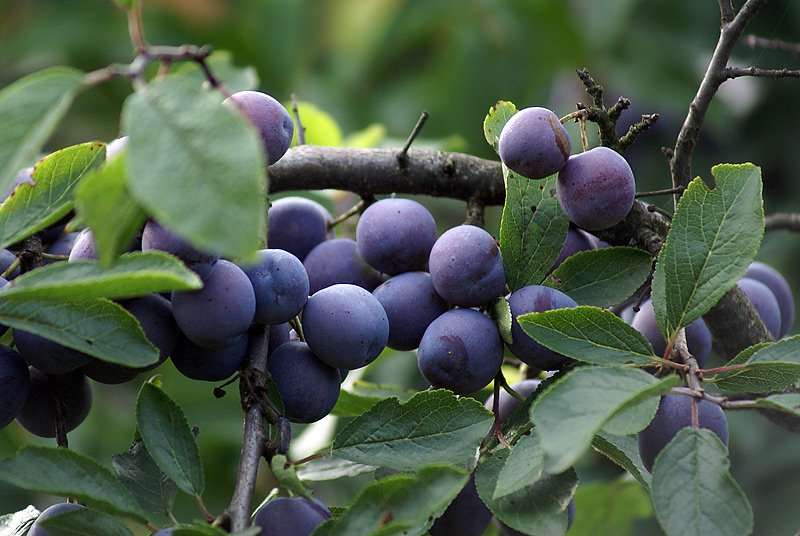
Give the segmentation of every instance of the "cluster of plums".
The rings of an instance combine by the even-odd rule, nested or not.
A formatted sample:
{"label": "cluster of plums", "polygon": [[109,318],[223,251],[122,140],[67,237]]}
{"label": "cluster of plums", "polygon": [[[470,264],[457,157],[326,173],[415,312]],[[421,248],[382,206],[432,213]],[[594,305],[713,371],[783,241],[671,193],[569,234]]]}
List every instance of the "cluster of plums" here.
{"label": "cluster of plums", "polygon": [[617,152],[606,147],[597,147],[572,156],[569,135],[555,114],[550,110],[540,107],[531,107],[519,111],[511,117],[501,130],[498,146],[500,157],[505,166],[528,179],[542,179],[557,173],[556,195],[563,211],[576,226],[592,231],[609,228],[623,219],[633,206],[635,190],[634,175],[626,160]]}
{"label": "cluster of plums", "polygon": [[[389,198],[375,202],[362,212],[354,239],[336,238],[330,213],[318,203],[297,196],[274,200],[268,212],[268,248],[257,252],[255,258],[235,261],[199,250],[154,220],[148,221],[130,250],[161,250],[178,257],[204,281],[203,289],[119,301],[138,320],[147,338],[160,350],[159,363],[139,370],[106,363],[23,330],[13,329],[15,348],[0,346],[0,429],[15,419],[27,430],[42,437],[55,437],[56,399],[60,402],[68,432],[87,416],[92,399],[88,378],[105,383],[123,383],[169,359],[184,376],[201,381],[224,381],[243,367],[252,326],[269,326],[268,370],[282,398],[286,419],[307,424],[328,415],[337,401],[345,374],[373,362],[386,347],[403,351],[416,350],[420,373],[433,386],[467,396],[485,387],[498,375],[506,350],[520,361],[538,370],[559,370],[572,361],[536,342],[521,329],[515,318],[523,314],[578,306],[565,293],[540,285],[526,286],[508,295],[500,250],[494,238],[482,228],[464,224],[438,235],[433,217],[423,205],[409,199]],[[600,230],[615,224],[627,214],[633,202],[634,179],[629,166],[618,153],[602,147],[572,156],[569,137],[555,114],[544,108],[527,108],[513,115],[501,132],[498,149],[505,166],[529,178],[539,179],[558,173],[557,195],[562,208],[577,228],[570,228],[555,267],[574,253],[604,246],[597,238],[581,229]],[[776,338],[782,337],[793,323],[793,299],[787,283],[773,268],[754,262],[739,284]],[[290,115],[277,101],[260,92],[241,92],[225,100],[225,105],[242,111],[259,129],[270,165],[286,152],[294,132]],[[332,514],[317,500],[279,498],[270,501],[253,517],[263,536],[276,534],[305,536]],[[659,452],[680,429],[691,424],[692,401],[688,396],[664,395],[654,421],[638,435],[644,466],[650,471]],[[431,535],[480,535],[493,517],[478,496],[473,477],[431,529]],[[64,235],[62,222],[42,235],[48,253],[68,255],[70,263],[97,258],[91,230]],[[658,356],[667,350],[649,300],[621,315],[650,341]],[[727,425],[720,406],[701,399],[697,403],[699,426],[712,430],[727,444]],[[689,350],[703,367],[711,350],[711,336],[701,318],[686,329]],[[485,313],[492,301],[506,295],[513,319],[511,344],[504,343],[494,321]],[[498,418],[503,423],[519,402],[501,391]],[[534,379],[512,385],[524,397],[540,385]],[[0,250],[0,271],[7,271],[15,253]],[[41,518],[80,506],[65,503],[48,508]],[[110,159],[126,144],[122,137],[107,147]],[[495,520],[502,534],[521,534]],[[44,529],[34,523],[30,535],[45,536]],[[574,500],[568,507],[570,524],[574,515]],[[156,532],[169,535],[173,527]]]}

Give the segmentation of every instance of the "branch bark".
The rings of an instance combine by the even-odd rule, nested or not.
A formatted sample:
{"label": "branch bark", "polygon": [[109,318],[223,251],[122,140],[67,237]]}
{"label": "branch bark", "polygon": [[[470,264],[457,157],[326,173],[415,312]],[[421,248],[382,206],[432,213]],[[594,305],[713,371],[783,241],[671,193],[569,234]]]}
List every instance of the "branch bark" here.
{"label": "branch bark", "polygon": [[[722,8],[722,29],[714,53],[695,96],[690,106],[689,111],[678,136],[670,164],[673,187],[687,186],[691,180],[691,158],[707,111],[721,84],[728,78],[726,70],[728,62],[734,47],[741,37],[746,27],[766,0],[748,0],[730,22],[726,22],[726,9]],[[728,4],[724,1],[721,6]]]}

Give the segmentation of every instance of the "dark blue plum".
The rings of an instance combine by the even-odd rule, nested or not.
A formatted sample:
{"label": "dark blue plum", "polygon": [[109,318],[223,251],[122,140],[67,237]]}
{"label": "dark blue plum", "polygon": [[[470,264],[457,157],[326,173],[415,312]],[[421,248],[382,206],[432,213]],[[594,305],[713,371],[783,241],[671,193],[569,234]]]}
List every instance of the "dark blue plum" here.
{"label": "dark blue plum", "polygon": [[316,499],[312,500],[301,498],[278,497],[269,501],[254,514],[253,525],[261,528],[261,532],[256,536],[309,536],[316,527],[332,517],[330,512],[325,505]]}
{"label": "dark blue plum", "polygon": [[29,367],[30,379],[30,389],[26,401],[15,420],[25,429],[32,434],[44,438],[55,438],[56,409],[55,396],[61,399],[65,413],[65,428],[68,433],[73,430],[84,421],[89,412],[92,402],[92,393],[89,381],[80,371],[73,371],[57,375],[48,375],[33,367]]}
{"label": "dark blue plum", "polygon": [[288,323],[270,325],[269,331],[268,354],[269,356],[279,346],[284,343],[290,341],[290,331],[291,329]]}
{"label": "dark blue plum", "polygon": [[373,361],[385,348],[389,334],[389,322],[386,313],[378,300],[366,290],[355,285],[337,284],[321,290],[310,297],[303,311],[302,320],[303,331],[307,344],[318,358],[332,367],[337,368],[354,369],[362,367]]}
{"label": "dark blue plum", "polygon": [[242,267],[245,273],[250,280],[254,289],[256,302],[255,322],[262,324],[279,324],[287,322],[299,314],[303,308],[309,296],[309,279],[303,264],[298,258],[286,251],[278,249],[264,249],[258,251],[252,265]]}
{"label": "dark blue plum", "polygon": [[185,263],[187,267],[197,273],[204,281],[208,279],[214,269],[219,258],[216,254],[200,251],[185,240],[179,237],[153,220],[149,220],[145,226],[142,235],[142,251],[157,250],[167,252],[177,257]]}
{"label": "dark blue plum", "polygon": [[466,395],[474,392],[488,385],[495,377],[499,371],[503,360],[503,344],[496,326],[488,317],[472,309],[455,309],[444,313],[429,325],[420,342],[418,354],[418,366],[423,376],[433,387],[449,389],[457,394]]}
{"label": "dark blue plum", "polygon": [[288,251],[303,261],[312,249],[327,238],[329,233],[328,224],[333,221],[330,213],[321,205],[309,199],[298,197],[288,197],[273,201],[268,211],[268,247]]}
{"label": "dark blue plum", "polygon": [[759,281],[767,286],[774,294],[778,302],[781,315],[781,326],[779,332],[778,337],[782,337],[788,333],[792,326],[794,319],[794,304],[792,292],[787,282],[779,272],[773,268],[765,264],[758,262],[753,262],[748,267],[745,277]]}
{"label": "dark blue plum", "polygon": [[430,273],[424,272],[407,272],[393,277],[382,284],[374,290],[373,294],[384,308],[389,322],[389,334],[387,346],[399,350],[412,350],[418,347],[424,333],[430,323],[448,310],[448,305],[436,292],[431,281]]}
{"label": "dark blue plum", "polygon": [[79,368],[93,360],[92,356],[65,346],[35,334],[15,328],[13,332],[15,346],[27,363],[46,373],[53,374],[62,374]]}
{"label": "dark blue plum", "polygon": [[356,229],[356,242],[360,256],[366,263],[382,273],[394,275],[404,272],[426,270],[431,249],[437,238],[437,228],[432,215],[423,205],[410,199],[390,198],[378,201],[367,208],[360,217]]}
{"label": "dark blue plum", "polygon": [[303,263],[308,274],[309,284],[309,292],[313,294],[322,289],[333,285],[343,283],[357,285],[371,292],[383,281],[381,273],[370,266],[359,255],[356,242],[345,238],[338,238],[322,242],[309,252]]}
{"label": "dark blue plum", "polygon": [[173,526],[172,527],[168,527],[160,530],[152,534],[151,536],[167,536],[173,533],[174,531],[179,529],[181,527]]}
{"label": "dark blue plum", "polygon": [[[12,252],[7,249],[0,249],[0,275],[6,272],[16,260],[16,254]],[[6,279],[12,279],[18,276],[20,272],[19,264],[11,273],[10,273]]]}
{"label": "dark blue plum", "polygon": [[513,319],[512,330],[511,329],[513,344],[507,346],[512,354],[525,363],[535,368],[543,370],[557,370],[572,362],[569,358],[545,347],[534,340],[523,331],[517,320],[518,316],[534,312],[542,312],[557,309],[576,307],[578,304],[570,297],[558,290],[539,285],[531,285],[517,290],[508,299]]}
{"label": "dark blue plum", "polygon": [[[5,324],[0,324],[0,336],[1,336],[6,333],[7,329],[8,331],[8,326],[4,325]],[[8,281],[4,278],[0,276],[0,290],[8,284]]]}
{"label": "dark blue plum", "polygon": [[[500,423],[505,423],[513,412],[521,403],[507,392],[501,388],[499,392],[499,397],[497,418]],[[522,396],[527,398],[531,394],[538,388],[541,382],[535,379],[525,379],[510,385],[513,390]],[[484,405],[487,409],[493,411],[494,397],[494,392],[487,399]]]}
{"label": "dark blue plum", "polygon": [[24,405],[27,398],[30,386],[30,377],[28,365],[19,354],[8,346],[0,345],[0,429],[4,428],[17,416]]}
{"label": "dark blue plum", "polygon": [[431,249],[429,264],[429,269],[434,287],[439,295],[452,305],[466,307],[474,307],[484,305],[502,294],[506,283],[500,250],[494,238],[482,228],[469,225],[462,225],[451,229],[442,234]]}
{"label": "dark blue plum", "polygon": [[564,260],[579,252],[591,250],[596,248],[595,244],[589,234],[577,229],[569,228],[564,243],[554,264],[548,273],[551,273],[562,264]]}
{"label": "dark blue plum", "polygon": [[429,531],[430,536],[450,536],[454,535],[465,536],[481,536],[492,520],[493,514],[483,502],[479,496],[475,484],[474,473],[464,487],[453,500],[441,516],[435,520]]}
{"label": "dark blue plum", "polygon": [[258,91],[239,91],[228,98],[222,103],[233,109],[241,111],[256,128],[261,137],[269,165],[274,164],[285,154],[291,143],[294,132],[292,117],[283,105],[272,96]]}
{"label": "dark blue plum", "polygon": [[28,533],[28,536],[50,536],[50,533],[40,526],[40,521],[44,521],[57,515],[85,507],[74,503],[57,503],[47,508],[43,511],[32,525]]}
{"label": "dark blue plum", "polygon": [[229,261],[221,259],[201,289],[188,292],[172,291],[171,300],[173,314],[181,331],[194,343],[206,347],[215,347],[224,346],[245,333],[253,322],[256,305],[255,293],[249,279],[242,269]]}
{"label": "dark blue plum", "polygon": [[[691,426],[692,418],[692,398],[684,395],[671,394],[661,397],[659,408],[650,424],[638,434],[638,444],[640,454],[644,467],[651,472],[656,458],[661,451],[675,436],[681,429]],[[728,445],[728,424],[721,406],[704,399],[698,402],[697,406],[699,427],[710,430],[715,433],[726,446]]]}
{"label": "dark blue plum", "polygon": [[283,344],[277,348],[268,359],[268,370],[277,387],[284,405],[286,417],[293,422],[302,423],[309,423],[317,421],[328,415],[337,402],[340,389],[340,376],[338,370],[324,363],[316,357],[306,343],[297,341]]}
{"label": "dark blue plum", "polygon": [[191,379],[213,382],[225,380],[234,374],[240,367],[246,355],[249,339],[249,335],[245,334],[235,339],[226,346],[214,348],[206,348],[195,344],[184,336],[180,337],[171,355],[171,359],[178,372]]}
{"label": "dark blue plum", "polygon": [[[663,357],[666,350],[666,341],[660,331],[656,322],[652,301],[648,299],[641,304],[639,312],[635,313],[630,325],[643,334],[653,347],[654,352],[658,357]],[[697,360],[699,366],[703,368],[707,362],[711,351],[712,341],[710,332],[703,319],[699,318],[685,328],[688,350],[691,355]]]}
{"label": "dark blue plum", "polygon": [[568,134],[558,118],[551,110],[540,107],[531,107],[520,110],[509,119],[501,131],[498,144],[498,152],[503,163],[512,170],[530,179],[541,179],[556,173],[564,167],[571,152],[571,142]]}
{"label": "dark blue plum", "polygon": [[780,306],[776,297],[769,289],[766,285],[756,280],[744,277],[737,284],[746,295],[773,337],[778,340],[782,322]]}
{"label": "dark blue plum", "polygon": [[635,183],[633,172],[625,159],[617,152],[606,147],[596,147],[587,151],[570,157],[565,166],[559,173],[556,185],[556,195],[563,211],[575,225],[590,231],[602,230],[613,226],[623,219],[634,205]]}

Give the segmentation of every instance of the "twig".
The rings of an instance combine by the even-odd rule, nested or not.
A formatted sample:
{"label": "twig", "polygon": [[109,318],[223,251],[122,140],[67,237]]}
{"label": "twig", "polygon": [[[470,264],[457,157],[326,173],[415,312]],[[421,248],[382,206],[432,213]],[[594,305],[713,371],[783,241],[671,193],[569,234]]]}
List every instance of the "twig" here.
{"label": "twig", "polygon": [[770,48],[788,52],[796,55],[800,54],[800,43],[795,43],[783,41],[779,39],[765,39],[752,35],[746,37],[744,42],[752,48],[758,47],[765,48]]}
{"label": "twig", "polygon": [[635,140],[645,131],[651,127],[660,117],[658,114],[651,114],[647,115],[642,115],[642,119],[630,126],[628,132],[620,138],[619,145],[623,152],[632,145]]}
{"label": "twig", "polygon": [[298,101],[295,93],[291,94],[292,109],[292,113],[294,120],[295,125],[295,129],[297,136],[297,145],[306,145],[305,128],[302,123],[300,117],[298,107]]}
{"label": "twig", "polygon": [[467,200],[466,213],[467,213],[466,217],[465,224],[476,226],[481,228],[485,228],[485,205],[478,197],[473,197]]}
{"label": "twig", "polygon": [[766,217],[765,220],[765,230],[777,230],[782,229],[796,232],[800,232],[800,214],[794,213],[777,213]]}
{"label": "twig", "polygon": [[[728,61],[735,45],[741,37],[746,27],[766,0],[747,0],[736,15],[728,23],[725,19],[725,13],[727,8],[723,8],[722,30],[715,50],[677,138],[673,155],[670,161],[673,187],[688,185],[691,180],[691,159],[693,150],[697,142],[706,113],[721,84],[728,79],[725,73]],[[675,203],[679,200],[676,194]]]}
{"label": "twig", "polygon": [[339,216],[328,223],[328,228],[329,230],[356,214],[362,213],[370,203],[374,202],[374,196],[369,199],[362,199],[355,205]]}
{"label": "twig", "polygon": [[243,530],[250,525],[250,517],[259,463],[266,438],[266,432],[264,426],[264,408],[249,391],[248,380],[254,377],[257,381],[265,382],[269,334],[269,326],[262,326],[252,332],[247,357],[247,368],[240,381],[241,397],[245,412],[242,442],[235,488],[230,505],[226,511],[230,517],[232,532]]}
{"label": "twig", "polygon": [[414,127],[411,133],[405,143],[396,156],[397,161],[401,168],[404,168],[407,164],[407,154],[410,147],[413,142],[419,134],[429,116],[428,110],[423,110],[420,117]]}
{"label": "twig", "polygon": [[723,24],[726,24],[733,20],[735,13],[731,0],[719,0],[719,4],[721,15],[721,20]]}
{"label": "twig", "polygon": [[727,79],[732,79],[745,76],[757,77],[774,79],[789,78],[800,78],[800,70],[776,69],[762,69],[752,66],[747,68],[729,67],[726,68],[725,73]]}
{"label": "twig", "polygon": [[58,447],[69,448],[67,436],[66,424],[67,410],[64,403],[59,394],[59,379],[57,375],[47,374],[46,379],[55,409],[55,433],[56,443]]}
{"label": "twig", "polygon": [[645,192],[639,192],[635,193],[635,198],[639,198],[643,197],[663,195],[679,193],[682,193],[686,188],[682,186],[681,187],[660,190]]}

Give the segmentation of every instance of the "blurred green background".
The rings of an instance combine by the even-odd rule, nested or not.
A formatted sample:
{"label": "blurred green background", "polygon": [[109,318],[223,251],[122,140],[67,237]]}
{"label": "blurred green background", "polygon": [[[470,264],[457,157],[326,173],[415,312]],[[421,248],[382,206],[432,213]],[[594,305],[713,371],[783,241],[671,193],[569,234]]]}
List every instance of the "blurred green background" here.
{"label": "blurred green background", "polygon": [[[575,103],[588,101],[574,70],[585,67],[606,88],[609,107],[622,94],[634,103],[621,122],[629,125],[645,113],[659,113],[662,119],[627,152],[641,192],[669,187],[668,166],[659,148],[672,145],[720,32],[718,2],[663,0],[324,0],[145,0],[145,32],[151,44],[209,44],[218,50],[230,50],[236,66],[254,66],[261,89],[286,102],[292,92],[329,113],[347,135],[377,124],[385,127],[386,143],[404,139],[424,108],[431,113],[421,137],[477,156],[496,158],[483,138],[482,121],[489,107],[499,100],[512,100],[518,107],[547,106],[563,116],[575,109]],[[753,162],[762,167],[766,213],[799,211],[797,180],[800,170],[797,152],[800,82],[793,80],[740,79],[726,83],[709,112],[694,158],[694,174],[710,180],[710,166],[720,162]],[[87,71],[132,58],[124,14],[108,0],[0,0],[0,88],[33,71],[54,65],[72,65]],[[794,534],[800,526],[795,494],[800,476],[800,438],[770,424],[756,414],[730,412],[732,472],[749,497],[755,512],[756,534]],[[184,380],[168,364],[164,368],[166,390],[185,408],[190,424],[201,427],[200,442],[208,484],[206,503],[216,513],[227,505],[235,477],[241,430],[241,413],[234,386],[222,401],[212,397],[212,386]],[[132,407],[141,378],[120,387],[95,386],[96,403],[86,423],[70,435],[71,446],[108,464],[111,454],[127,450],[133,432]],[[92,139],[109,140],[117,136],[122,100],[132,91],[129,82],[116,80],[82,93],[50,143],[48,150]],[[775,0],[763,8],[746,33],[770,39],[800,42],[800,2]],[[800,293],[800,240],[783,230],[766,234],[759,257],[782,271],[796,292]],[[364,376],[374,381],[424,389],[412,354],[387,352]],[[740,43],[733,55],[733,65],[800,69],[800,56]],[[319,497],[330,505],[344,506],[368,476],[315,485]],[[33,503],[41,508],[55,501],[0,484],[0,515]],[[440,220],[440,230],[460,222],[463,208],[459,203],[420,198]],[[616,476],[615,468],[591,455],[580,469],[583,485]],[[0,431],[0,454],[8,454],[32,438],[14,423]],[[308,429],[304,441],[325,444],[335,421]],[[180,497],[175,514],[184,521],[200,516],[188,499]],[[659,534],[652,518],[635,523],[635,534]],[[319,197],[333,212],[344,209],[347,201],[327,194]],[[489,210],[488,230],[496,234],[499,209]],[[258,489],[259,501],[270,491],[271,483],[264,477]],[[653,199],[668,208],[671,199]]]}

